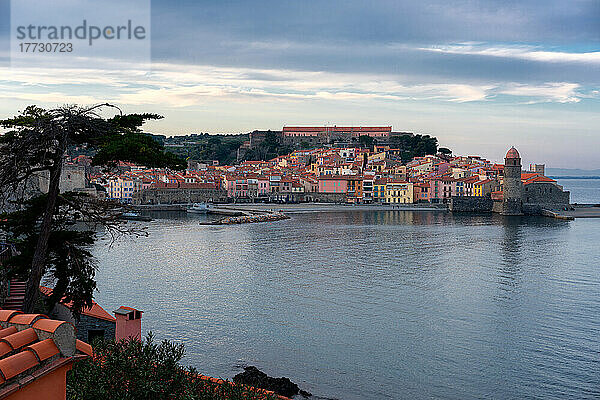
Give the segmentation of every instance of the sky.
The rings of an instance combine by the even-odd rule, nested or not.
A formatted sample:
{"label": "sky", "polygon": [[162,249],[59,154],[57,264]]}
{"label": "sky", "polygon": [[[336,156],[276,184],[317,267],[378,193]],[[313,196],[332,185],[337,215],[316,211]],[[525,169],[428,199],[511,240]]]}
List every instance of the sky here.
{"label": "sky", "polygon": [[147,131],[170,135],[204,132],[235,133],[261,129],[280,129],[285,125],[392,125],[394,130],[430,134],[458,154],[478,154],[495,161],[501,160],[509,147],[517,146],[525,162],[546,163],[547,167],[600,169],[600,0],[488,1],[400,0],[260,1],[201,0],[191,1],[151,1],[151,67],[132,61],[115,60],[81,69],[65,65],[41,63],[27,68],[11,68],[2,47],[9,35],[6,0],[0,0],[0,118],[11,116],[29,104],[50,107],[66,103],[91,104],[106,102],[116,103],[126,112],[157,112],[166,118],[146,126]]}

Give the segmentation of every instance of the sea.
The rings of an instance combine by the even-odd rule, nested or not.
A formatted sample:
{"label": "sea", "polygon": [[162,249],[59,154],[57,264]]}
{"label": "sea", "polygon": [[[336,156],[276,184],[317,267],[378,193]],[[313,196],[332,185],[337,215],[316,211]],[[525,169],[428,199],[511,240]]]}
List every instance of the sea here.
{"label": "sea", "polygon": [[[386,210],[333,207],[310,212],[291,209],[289,221],[229,226],[199,225],[207,217],[182,213],[157,213],[152,222],[134,222],[146,226],[148,237],[98,240],[93,250],[98,262],[96,301],[110,312],[123,304],[143,310],[143,333],[152,332],[157,340],[172,340],[186,345],[183,364],[193,366],[206,375],[230,379],[250,364],[275,377],[286,376],[317,399],[600,399],[600,219],[559,220],[541,217],[504,217],[497,215],[454,215],[443,211],[412,209]],[[559,184],[570,190],[573,203],[600,203],[600,179],[559,179]]]}

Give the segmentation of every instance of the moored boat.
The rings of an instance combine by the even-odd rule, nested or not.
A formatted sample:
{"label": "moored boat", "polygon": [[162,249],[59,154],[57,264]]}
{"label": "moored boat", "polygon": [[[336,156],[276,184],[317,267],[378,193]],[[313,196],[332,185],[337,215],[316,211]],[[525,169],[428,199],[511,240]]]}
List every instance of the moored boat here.
{"label": "moored boat", "polygon": [[139,213],[133,212],[123,212],[120,216],[121,219],[135,221],[152,221],[152,218],[148,216],[140,215]]}
{"label": "moored boat", "polygon": [[206,203],[194,203],[191,207],[187,209],[187,212],[190,213],[201,214],[205,214],[209,211],[210,207],[210,205]]}

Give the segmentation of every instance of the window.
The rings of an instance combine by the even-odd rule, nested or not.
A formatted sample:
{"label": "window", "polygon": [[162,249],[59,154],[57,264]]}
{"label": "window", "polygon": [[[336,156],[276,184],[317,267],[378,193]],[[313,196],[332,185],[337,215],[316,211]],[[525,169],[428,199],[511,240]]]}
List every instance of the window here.
{"label": "window", "polygon": [[101,329],[91,329],[89,330],[88,331],[88,343],[92,343],[93,340],[97,338],[101,338],[102,339],[104,338],[105,330]]}

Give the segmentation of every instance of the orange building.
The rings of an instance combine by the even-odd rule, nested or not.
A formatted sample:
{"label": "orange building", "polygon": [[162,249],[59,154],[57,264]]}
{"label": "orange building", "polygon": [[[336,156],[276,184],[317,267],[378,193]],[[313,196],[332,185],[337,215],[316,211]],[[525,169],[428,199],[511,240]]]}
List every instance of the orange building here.
{"label": "orange building", "polygon": [[363,196],[363,177],[360,175],[346,175],[347,185],[347,190],[348,202],[358,203],[362,202]]}

